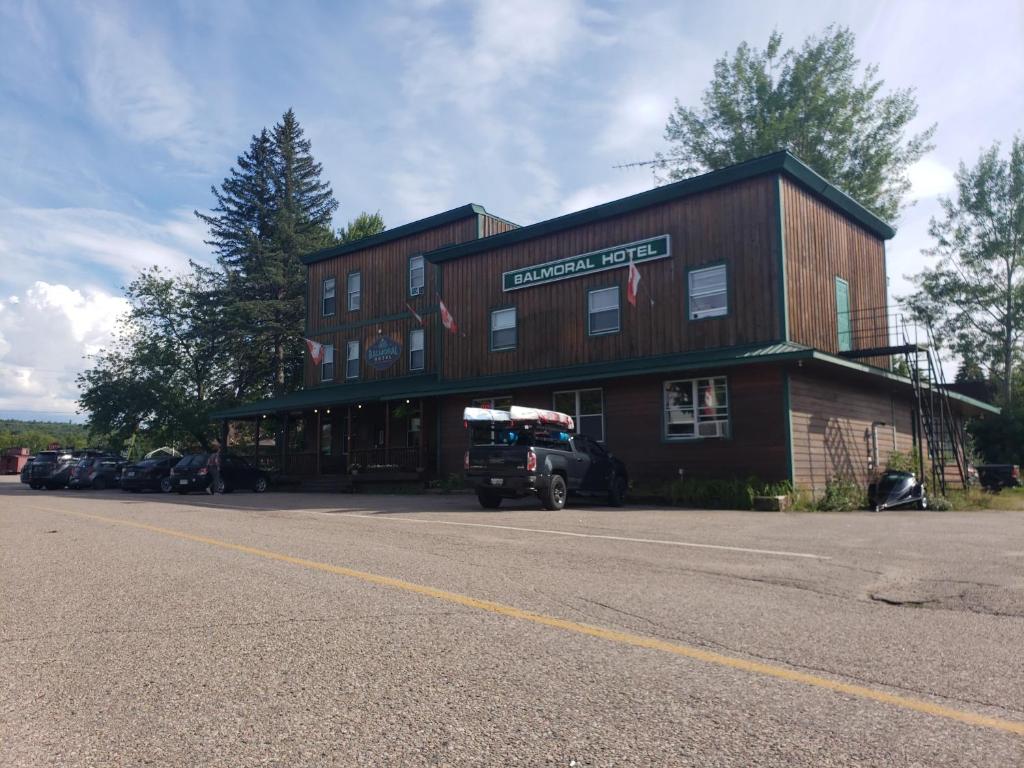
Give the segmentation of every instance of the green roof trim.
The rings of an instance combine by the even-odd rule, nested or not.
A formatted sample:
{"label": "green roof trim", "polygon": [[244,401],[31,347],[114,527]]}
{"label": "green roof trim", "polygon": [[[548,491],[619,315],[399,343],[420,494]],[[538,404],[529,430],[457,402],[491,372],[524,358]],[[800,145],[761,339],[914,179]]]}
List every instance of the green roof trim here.
{"label": "green roof trim", "polygon": [[[839,366],[880,377],[893,382],[913,388],[913,383],[910,378],[876,367],[833,355],[814,349],[812,356],[814,360]],[[996,414],[1001,413],[1001,408],[953,391],[946,389],[945,394],[952,399],[981,411]]]}
{"label": "green roof trim", "polygon": [[481,205],[467,204],[426,218],[414,221],[350,243],[333,246],[302,256],[301,261],[307,265],[384,244],[402,238],[412,236],[431,229],[475,216],[490,215]]}
{"label": "green roof trim", "polygon": [[812,348],[792,343],[781,343],[746,347],[730,347],[711,350],[537,370],[456,380],[440,380],[432,373],[366,382],[321,386],[279,397],[214,412],[212,418],[232,418],[350,403],[410,398],[519,387],[613,378],[631,375],[684,370],[713,366],[720,367],[811,358]]}
{"label": "green roof trim", "polygon": [[768,174],[784,174],[882,239],[890,239],[896,234],[893,228],[866,208],[830,183],[788,151],[784,150],[627,197],[492,236],[446,247],[425,254],[425,258],[434,263],[441,263],[484,251],[503,247],[688,196],[702,193]]}

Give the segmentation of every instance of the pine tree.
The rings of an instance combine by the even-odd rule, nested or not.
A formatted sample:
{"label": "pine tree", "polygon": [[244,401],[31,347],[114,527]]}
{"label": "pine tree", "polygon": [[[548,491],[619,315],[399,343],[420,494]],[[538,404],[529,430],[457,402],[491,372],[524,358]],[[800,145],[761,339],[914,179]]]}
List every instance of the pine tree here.
{"label": "pine tree", "polygon": [[217,204],[210,215],[195,214],[209,226],[210,243],[226,276],[224,315],[235,364],[235,395],[245,398],[293,390],[301,383],[306,270],[299,257],[335,243],[330,222],[338,204],[328,183],[321,180],[322,166],[312,157],[311,146],[291,109],[272,130],[253,136],[250,145],[218,189],[212,189]]}

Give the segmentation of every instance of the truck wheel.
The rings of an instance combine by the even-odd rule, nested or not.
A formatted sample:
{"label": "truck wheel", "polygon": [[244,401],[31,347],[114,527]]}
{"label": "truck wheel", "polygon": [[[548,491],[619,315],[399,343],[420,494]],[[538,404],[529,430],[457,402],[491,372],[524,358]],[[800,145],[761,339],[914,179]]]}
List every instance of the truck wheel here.
{"label": "truck wheel", "polygon": [[170,477],[165,477],[160,480],[159,486],[159,490],[164,493],[169,493],[172,491],[173,487]]}
{"label": "truck wheel", "polygon": [[477,493],[478,500],[481,506],[486,509],[496,509],[500,507],[503,498],[499,494],[484,492],[482,491]]}
{"label": "truck wheel", "polygon": [[622,507],[625,503],[625,498],[627,493],[628,487],[626,479],[620,476],[614,475],[609,486],[608,499],[609,505],[615,507]]}
{"label": "truck wheel", "polygon": [[257,493],[262,493],[266,491],[268,486],[266,478],[260,476],[256,481],[253,490]]}
{"label": "truck wheel", "polygon": [[545,509],[550,510],[559,510],[563,508],[565,504],[567,494],[565,480],[559,475],[552,475],[548,487],[541,493],[541,500]]}

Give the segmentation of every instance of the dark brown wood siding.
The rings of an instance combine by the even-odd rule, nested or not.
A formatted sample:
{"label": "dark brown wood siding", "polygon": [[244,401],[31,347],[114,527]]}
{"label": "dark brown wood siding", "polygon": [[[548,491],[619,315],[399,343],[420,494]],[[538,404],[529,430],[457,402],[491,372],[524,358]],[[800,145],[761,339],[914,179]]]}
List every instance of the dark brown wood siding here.
{"label": "dark brown wood siding", "polygon": [[[849,284],[853,349],[887,346],[887,292],[884,242],[880,239],[784,177],[782,183],[790,336],[792,340],[831,353],[839,353],[835,278],[840,277]],[[888,367],[888,358],[873,358],[862,361],[881,367]]]}
{"label": "dark brown wood siding", "polygon": [[[444,299],[466,336],[446,336],[443,345],[443,375],[451,379],[773,341],[781,339],[774,177],[764,177],[519,243],[442,264]],[[624,244],[663,234],[671,235],[672,258],[642,264],[638,306],[626,302],[627,269],[622,268],[510,292],[502,291],[502,272]],[[685,312],[688,268],[724,263],[728,264],[729,314],[723,317],[688,321]],[[620,287],[621,332],[603,336],[588,336],[587,294],[590,289],[611,286]],[[489,341],[490,311],[509,305],[518,308],[518,344],[514,351],[491,352]]]}
{"label": "dark brown wood siding", "polygon": [[[410,256],[475,238],[478,234],[478,215],[466,219],[370,248],[309,265],[307,273],[307,334],[316,341],[335,344],[337,350],[344,351],[344,341],[350,338],[372,339],[380,328],[402,344],[404,354],[408,329],[415,323],[406,306],[407,301],[419,314],[436,306],[436,267],[427,262],[425,266],[425,285],[423,293],[415,298],[408,295],[408,260]],[[333,316],[322,316],[322,281],[333,276],[336,281],[337,309]],[[361,274],[361,305],[359,310],[347,311],[347,279],[349,274],[357,271]],[[320,373],[306,356],[306,386],[320,383]],[[368,375],[369,379],[404,375],[405,369],[397,364],[385,372]],[[374,322],[379,318],[388,318],[403,313],[407,316],[402,321]],[[426,347],[431,347],[434,336],[428,320]],[[428,351],[427,370],[433,370],[435,358]]]}
{"label": "dark brown wood siding", "polygon": [[877,428],[879,463],[884,466],[893,451],[912,452],[912,404],[910,396],[891,392],[883,388],[872,388],[837,377],[795,372],[790,375],[790,392],[794,480],[797,485],[821,493],[832,477],[850,478],[866,488],[871,476],[871,426],[873,422],[884,422],[886,426]]}
{"label": "dark brown wood siding", "polygon": [[[640,376],[618,379],[503,391],[490,391],[439,398],[438,404],[441,429],[442,475],[460,472],[467,440],[461,419],[462,409],[478,397],[512,396],[517,405],[551,408],[555,391],[600,388],[603,394],[605,425],[605,445],[626,463],[631,478],[649,489],[678,478],[680,468],[685,476],[714,478],[755,477],[772,481],[785,479],[787,472],[783,375],[779,367],[755,365],[732,369]],[[665,381],[726,375],[730,401],[730,438],[671,442],[664,440],[663,387]]]}
{"label": "dark brown wood siding", "polygon": [[517,225],[489,214],[480,214],[480,237],[487,237],[498,234],[517,228]]}

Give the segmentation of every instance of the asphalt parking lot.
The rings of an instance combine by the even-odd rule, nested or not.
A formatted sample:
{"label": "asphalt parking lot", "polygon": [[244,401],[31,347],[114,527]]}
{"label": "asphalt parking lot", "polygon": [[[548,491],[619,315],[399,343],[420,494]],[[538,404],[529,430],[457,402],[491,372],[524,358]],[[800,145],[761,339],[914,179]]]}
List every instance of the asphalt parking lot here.
{"label": "asphalt parking lot", "polygon": [[8,477],[0,481],[0,766],[186,765],[1019,766],[1024,763],[1024,512],[794,514],[585,507],[546,512],[527,502],[485,513],[471,496],[372,496],[238,493],[219,497],[99,492],[36,492]]}

